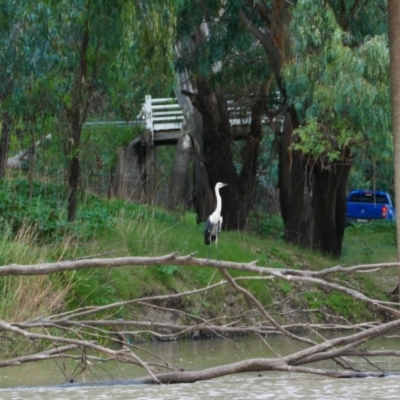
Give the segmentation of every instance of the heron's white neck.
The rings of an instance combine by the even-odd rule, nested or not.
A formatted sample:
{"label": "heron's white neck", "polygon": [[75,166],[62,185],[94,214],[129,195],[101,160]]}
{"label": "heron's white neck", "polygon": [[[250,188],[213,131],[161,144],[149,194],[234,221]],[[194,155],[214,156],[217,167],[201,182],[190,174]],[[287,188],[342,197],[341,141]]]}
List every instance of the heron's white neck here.
{"label": "heron's white neck", "polygon": [[218,219],[221,213],[222,203],[221,197],[219,192],[219,188],[215,188],[215,192],[217,200],[217,205],[215,210],[213,214],[214,214]]}

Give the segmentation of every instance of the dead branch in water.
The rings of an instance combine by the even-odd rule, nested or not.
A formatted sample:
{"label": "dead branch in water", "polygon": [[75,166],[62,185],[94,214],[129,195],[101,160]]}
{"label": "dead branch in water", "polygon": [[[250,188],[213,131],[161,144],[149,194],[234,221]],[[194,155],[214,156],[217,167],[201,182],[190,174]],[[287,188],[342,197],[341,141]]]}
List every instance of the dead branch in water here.
{"label": "dead branch in water", "polygon": [[[13,275],[46,275],[58,272],[92,268],[115,268],[126,266],[174,265],[213,268],[220,271],[225,280],[185,292],[145,297],[99,306],[82,307],[74,310],[18,323],[0,321],[0,333],[12,341],[19,337],[25,340],[50,342],[54,345],[46,351],[0,361],[0,367],[15,365],[47,359],[68,358],[81,362],[88,359],[93,363],[100,363],[111,360],[137,365],[145,371],[149,377],[141,379],[141,383],[164,383],[193,382],[241,372],[258,371],[286,371],[317,374],[334,377],[384,376],[391,371],[361,371],[355,367],[355,358],[369,359],[375,357],[400,357],[400,352],[393,350],[375,351],[362,348],[369,340],[392,332],[400,328],[399,312],[392,303],[380,301],[371,298],[353,288],[329,279],[332,274],[349,274],[398,267],[399,263],[364,265],[351,267],[337,266],[318,271],[291,269],[277,269],[257,266],[255,261],[250,263],[241,263],[208,260],[173,253],[159,257],[90,258],[32,265],[20,265],[14,264],[0,267],[0,276]],[[129,340],[148,336],[162,340],[176,339],[183,335],[198,336],[200,332],[222,337],[253,334],[264,339],[268,347],[268,334],[284,335],[287,339],[303,342],[305,349],[283,357],[251,359],[198,371],[184,371],[165,360],[147,361],[137,355],[144,350]],[[317,286],[328,291],[339,291],[395,318],[389,322],[372,321],[354,325],[347,323],[311,324],[305,323],[287,324],[279,323],[259,300],[239,283],[247,279],[280,279],[303,285]],[[254,309],[240,314],[225,315],[221,318],[202,318],[162,304],[191,296],[203,295],[222,286],[228,286],[247,301],[254,305]],[[174,315],[175,322],[150,321],[145,319],[123,320],[114,318],[115,310],[128,306],[141,308],[143,316],[150,309]],[[294,332],[333,330],[351,329],[357,332],[340,338],[327,340],[319,333],[320,343]],[[332,360],[344,370],[330,370],[307,367],[309,363]],[[233,270],[259,275],[248,277],[244,276],[233,278],[227,270]],[[181,318],[187,322],[182,324]]]}

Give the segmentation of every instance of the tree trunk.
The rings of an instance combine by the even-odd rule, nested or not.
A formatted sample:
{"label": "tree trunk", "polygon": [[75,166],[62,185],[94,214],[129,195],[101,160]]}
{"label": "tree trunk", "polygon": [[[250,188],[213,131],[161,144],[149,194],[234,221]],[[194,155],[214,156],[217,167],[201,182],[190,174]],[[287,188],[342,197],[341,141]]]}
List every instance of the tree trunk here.
{"label": "tree trunk", "polygon": [[188,169],[192,154],[192,149],[190,137],[188,135],[182,134],[178,140],[177,148],[171,182],[170,191],[167,208],[171,210],[186,209],[188,203],[190,186],[189,181]]}
{"label": "tree trunk", "polygon": [[[390,68],[391,90],[392,122],[392,126],[394,145],[395,196],[395,205],[399,215],[400,205],[400,2],[397,0],[388,0],[387,7],[388,13],[389,35]],[[397,246],[398,260],[400,260],[400,223],[396,223],[397,237]],[[399,267],[398,276],[398,284],[397,293],[400,286],[400,269]]]}
{"label": "tree trunk", "polygon": [[339,257],[341,253],[343,236],[344,237],[346,201],[345,190],[343,195],[343,190],[346,186],[351,164],[343,160],[343,164],[325,166],[320,164],[314,167],[314,174],[315,182],[313,194],[314,211],[313,238],[313,249],[330,255],[334,257]]}
{"label": "tree trunk", "polygon": [[28,173],[29,179],[29,198],[32,198],[33,192],[34,168],[35,169],[36,150],[35,131],[32,121],[29,122],[29,126],[31,133],[31,137],[32,143],[30,151],[30,157],[29,155],[30,160],[29,167],[29,175]]}
{"label": "tree trunk", "polygon": [[190,136],[191,142],[191,149],[193,156],[193,190],[191,198],[196,211],[196,217],[197,223],[204,221],[208,218],[214,205],[214,195],[209,183],[207,171],[203,156],[203,139],[202,135],[203,129],[203,123],[202,116],[198,110],[194,108],[190,100],[182,93],[192,93],[193,90],[187,73],[180,73],[178,76],[179,86],[180,90],[176,91],[176,96],[184,114],[184,124],[183,131]]}
{"label": "tree trunk", "polygon": [[10,144],[11,126],[12,122],[8,112],[3,112],[2,116],[1,127],[0,150],[0,179],[4,178],[8,158],[9,144]]}
{"label": "tree trunk", "polygon": [[[279,139],[279,185],[281,211],[285,226],[285,241],[308,248],[313,248],[332,255],[338,255],[340,250],[344,232],[345,220],[345,212],[344,193],[350,167],[347,163],[347,169],[338,174],[337,166],[330,165],[328,170],[323,170],[323,176],[314,176],[321,162],[317,161],[315,165],[304,155],[298,151],[292,151],[293,130],[299,126],[296,110],[293,106],[288,106],[284,114],[284,122],[282,131],[278,133]],[[287,52],[290,47],[287,30],[291,19],[290,8],[283,0],[273,0],[269,8],[264,7],[261,2],[254,3],[254,9],[265,26],[265,30],[260,29],[242,11],[238,14],[243,25],[260,42],[269,61],[283,99],[287,99],[285,84],[281,71],[288,58]],[[327,186],[326,182],[330,182],[336,188],[332,193],[332,186]],[[335,236],[328,241],[330,231]],[[320,211],[329,215],[319,215]],[[264,31],[270,32],[267,36]]]}
{"label": "tree trunk", "polygon": [[261,85],[259,89],[251,111],[251,120],[250,131],[246,139],[245,147],[242,152],[242,168],[239,177],[239,189],[240,199],[239,203],[240,207],[240,212],[245,223],[247,224],[248,214],[252,208],[255,194],[256,182],[256,178],[258,162],[260,146],[263,134],[262,117],[263,117],[266,98],[272,81],[273,75],[271,74],[265,82]]}
{"label": "tree trunk", "polygon": [[203,222],[207,220],[208,216],[212,213],[213,208],[215,205],[215,196],[212,191],[210,186],[209,181],[207,170],[204,160],[201,154],[195,156],[194,160],[193,177],[194,186],[193,195],[193,201],[196,213],[196,219],[197,223]]}
{"label": "tree trunk", "polygon": [[86,117],[89,104],[89,99],[88,86],[86,82],[87,69],[86,62],[86,57],[89,41],[89,28],[87,25],[81,40],[80,56],[79,63],[75,71],[74,84],[72,90],[72,107],[67,112],[71,130],[71,143],[69,155],[70,160],[69,171],[69,178],[68,214],[67,219],[70,222],[75,221],[77,205],[77,196],[79,188],[80,170],[80,139],[83,123]]}
{"label": "tree trunk", "polygon": [[[212,92],[206,79],[198,79],[197,84],[198,94],[195,105],[199,110],[203,118],[203,153],[204,161],[208,176],[210,186],[213,190],[217,182],[228,183],[229,185],[225,190],[221,191],[221,195],[223,204],[222,211],[222,215],[224,219],[224,227],[228,229],[240,229],[244,227],[244,221],[240,220],[239,209],[238,177],[233,163],[232,142],[227,104],[224,92],[220,88]],[[209,214],[213,211],[209,209]]]}
{"label": "tree trunk", "polygon": [[68,213],[67,220],[70,222],[74,221],[76,216],[77,203],[77,199],[79,187],[80,171],[80,165],[79,154],[80,144],[81,126],[80,121],[81,115],[80,110],[78,105],[74,112],[73,117],[71,122],[72,128],[72,144],[69,153],[70,157],[69,172],[69,185],[68,208]]}
{"label": "tree trunk", "polygon": [[292,143],[293,135],[293,129],[297,127],[297,120],[295,111],[291,106],[284,114],[284,121],[279,143],[279,178],[278,183],[280,199],[281,212],[285,227],[285,241],[301,246],[308,247],[312,247],[312,233],[313,231],[312,218],[311,180],[312,174],[308,171],[304,164],[303,155],[298,151],[292,151],[290,147]]}
{"label": "tree trunk", "polygon": [[70,222],[74,221],[76,217],[77,202],[77,198],[79,187],[80,167],[79,156],[75,156],[70,160],[69,171],[69,185],[70,191],[69,189],[68,204],[68,213],[67,220]]}
{"label": "tree trunk", "polygon": [[281,213],[283,220],[286,221],[289,219],[290,209],[290,173],[292,161],[292,154],[288,150],[291,144],[292,130],[293,132],[292,122],[289,114],[286,110],[283,115],[283,123],[282,132],[278,131],[277,134],[279,137],[279,149],[278,158],[279,162],[278,171],[278,177],[279,197]]}
{"label": "tree trunk", "polygon": [[336,195],[336,215],[335,213],[336,221],[336,239],[338,246],[338,252],[337,256],[339,257],[341,253],[344,236],[345,232],[346,222],[347,196],[347,189],[348,177],[349,177],[352,164],[352,161],[349,154],[345,154],[348,161],[346,164],[341,165],[342,171],[342,176],[339,183]]}
{"label": "tree trunk", "polygon": [[345,227],[347,181],[351,166],[351,156],[349,150],[345,149],[340,163],[326,164],[319,160],[311,160],[299,152],[290,150],[293,135],[293,120],[296,121],[295,111],[289,109],[284,115],[283,129],[280,138],[279,167],[279,182],[281,211],[285,226],[285,241],[304,247],[313,249],[336,257],[340,257]]}
{"label": "tree trunk", "polygon": [[174,167],[171,180],[170,193],[167,206],[170,210],[182,209],[186,209],[189,203],[190,196],[189,192],[190,188],[188,172],[193,153],[193,148],[192,143],[195,139],[197,135],[194,119],[194,109],[189,99],[181,93],[182,89],[191,89],[190,81],[186,72],[177,73],[177,78],[180,90],[175,91],[178,102],[183,112],[184,118],[182,124],[182,134],[178,140],[177,149],[175,157]]}
{"label": "tree trunk", "polygon": [[[223,227],[231,230],[235,229],[244,230],[247,224],[248,213],[252,205],[256,180],[256,172],[260,143],[262,135],[262,116],[266,97],[265,95],[269,88],[270,79],[262,86],[252,108],[252,120],[249,133],[246,139],[246,143],[242,153],[242,168],[239,175],[236,171],[232,149],[232,137],[227,103],[224,92],[220,89],[212,91],[206,79],[197,79],[197,94],[183,92],[191,97],[193,104],[201,113],[203,121],[203,158],[195,164],[195,173],[201,174],[204,179],[207,173],[209,188],[213,190],[217,182],[221,182],[230,184],[220,193],[223,201],[222,214],[224,221]],[[204,202],[196,206],[197,218],[204,220],[212,212],[215,204],[210,205]]]}

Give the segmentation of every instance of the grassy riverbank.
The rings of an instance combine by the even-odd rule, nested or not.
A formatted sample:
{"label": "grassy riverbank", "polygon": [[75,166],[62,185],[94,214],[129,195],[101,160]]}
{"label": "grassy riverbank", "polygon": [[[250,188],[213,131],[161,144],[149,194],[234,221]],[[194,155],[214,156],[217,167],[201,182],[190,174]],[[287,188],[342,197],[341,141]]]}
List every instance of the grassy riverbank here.
{"label": "grassy riverbank", "polygon": [[[209,248],[203,244],[203,225],[195,224],[195,214],[173,214],[159,208],[111,200],[102,200],[89,195],[82,197],[77,220],[73,225],[65,223],[65,194],[62,189],[35,183],[32,197],[28,198],[29,186],[25,180],[0,183],[0,209],[1,213],[0,266],[12,263],[28,264],[84,257],[156,256],[178,251],[182,254],[195,253],[199,257],[207,257]],[[8,277],[1,280],[0,312],[4,320],[26,320],[79,306],[98,305],[156,294],[174,293],[221,281],[220,274],[209,268],[169,266],[115,268],[110,270],[103,269],[57,274],[47,277]],[[247,232],[222,232],[219,243],[219,255],[221,259],[239,262],[258,260],[258,265],[276,268],[320,269],[342,263],[349,265],[394,261],[396,257],[394,225],[380,223],[350,227],[346,231],[342,260],[335,260],[284,243],[282,239],[282,224],[279,218],[263,216],[251,221],[252,228],[261,234],[260,236]],[[371,318],[371,312],[364,304],[355,302],[350,297],[338,292],[326,292],[319,288],[276,280],[260,281],[253,280],[241,283],[280,319],[296,322],[319,321],[327,318],[328,313],[355,322]],[[227,304],[239,314],[249,307],[245,300],[231,290],[221,288],[206,294],[181,300],[179,307],[187,313],[208,318],[221,316]],[[341,277],[337,279],[350,280],[353,288],[366,292],[369,296],[384,299],[386,292],[395,288],[395,271],[376,274],[360,274],[354,277]],[[121,310],[118,316],[129,318],[130,310]],[[309,310],[306,317],[295,312],[295,309]]]}

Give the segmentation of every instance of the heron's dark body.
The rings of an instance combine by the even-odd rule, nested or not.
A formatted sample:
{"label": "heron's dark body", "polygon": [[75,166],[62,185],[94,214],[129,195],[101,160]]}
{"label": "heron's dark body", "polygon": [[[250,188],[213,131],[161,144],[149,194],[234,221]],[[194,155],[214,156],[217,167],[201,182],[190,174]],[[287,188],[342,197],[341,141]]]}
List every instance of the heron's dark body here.
{"label": "heron's dark body", "polygon": [[216,240],[217,237],[221,230],[221,221],[216,222],[218,223],[213,223],[210,218],[207,219],[205,230],[205,245],[209,245]]}

